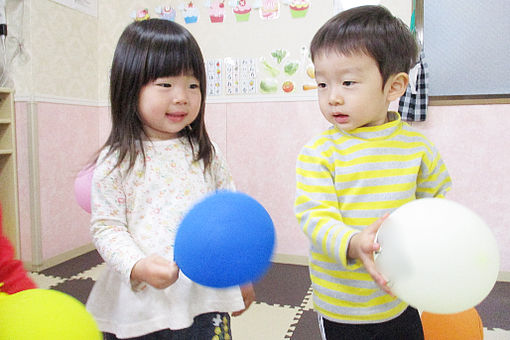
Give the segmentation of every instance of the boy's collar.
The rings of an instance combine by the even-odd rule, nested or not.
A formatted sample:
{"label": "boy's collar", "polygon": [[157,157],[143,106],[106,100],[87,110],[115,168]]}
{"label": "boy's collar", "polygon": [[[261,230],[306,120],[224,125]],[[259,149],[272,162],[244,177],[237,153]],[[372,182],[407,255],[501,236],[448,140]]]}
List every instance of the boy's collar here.
{"label": "boy's collar", "polygon": [[337,128],[342,134],[359,139],[376,140],[381,140],[386,139],[391,137],[400,130],[402,124],[400,114],[394,111],[388,111],[388,122],[377,126],[362,127],[349,131],[344,131]]}

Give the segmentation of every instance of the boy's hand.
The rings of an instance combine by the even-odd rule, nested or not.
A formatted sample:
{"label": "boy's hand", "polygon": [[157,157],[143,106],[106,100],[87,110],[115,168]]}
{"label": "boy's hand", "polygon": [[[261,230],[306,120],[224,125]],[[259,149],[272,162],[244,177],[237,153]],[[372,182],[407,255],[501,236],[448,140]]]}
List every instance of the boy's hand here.
{"label": "boy's hand", "polygon": [[145,282],[155,288],[160,289],[165,289],[177,281],[179,274],[179,269],[176,263],[167,260],[159,255],[153,254],[136,262],[131,272],[131,279],[138,281]]}
{"label": "boy's hand", "polygon": [[386,214],[359,233],[353,236],[350,241],[348,249],[348,257],[352,259],[359,259],[363,264],[368,272],[379,287],[387,293],[393,296],[393,295],[390,289],[387,285],[387,280],[376,270],[374,259],[373,252],[380,250],[380,245],[374,242],[377,232],[384,221],[390,214]]}
{"label": "boy's hand", "polygon": [[250,283],[240,287],[245,307],[243,310],[237,311],[232,313],[232,317],[233,315],[235,317],[240,315],[246,311],[250,306],[255,299],[255,292],[252,284]]}

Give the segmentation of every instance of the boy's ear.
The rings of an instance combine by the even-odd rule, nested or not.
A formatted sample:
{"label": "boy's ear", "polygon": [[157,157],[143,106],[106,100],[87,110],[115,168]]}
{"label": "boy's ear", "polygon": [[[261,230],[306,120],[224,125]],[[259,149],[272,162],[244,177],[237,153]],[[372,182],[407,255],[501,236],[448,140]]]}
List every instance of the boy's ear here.
{"label": "boy's ear", "polygon": [[409,76],[408,74],[404,72],[400,72],[390,77],[388,87],[389,85],[388,95],[388,99],[390,102],[395,100],[401,97],[405,92],[407,88],[407,86],[409,82]]}

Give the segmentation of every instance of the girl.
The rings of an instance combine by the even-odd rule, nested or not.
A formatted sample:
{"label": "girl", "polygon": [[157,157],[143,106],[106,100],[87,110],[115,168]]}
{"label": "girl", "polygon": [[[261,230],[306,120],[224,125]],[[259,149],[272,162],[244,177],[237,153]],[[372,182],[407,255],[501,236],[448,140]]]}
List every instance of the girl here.
{"label": "girl", "polygon": [[224,339],[231,339],[229,312],[236,311],[233,315],[240,315],[255,299],[252,285],[224,289],[215,289],[197,285],[180,272],[173,260],[173,244],[177,228],[184,214],[199,199],[209,192],[219,189],[234,189],[225,162],[210,140],[205,128],[204,117],[206,81],[203,57],[196,41],[188,31],[178,24],[167,20],[151,19],[130,24],[121,35],[114,55],[111,72],[110,92],[112,127],[110,135],[98,157],[93,179],[91,230],[95,245],[108,266],[91,291],[87,305],[107,339],[127,338],[146,339],[211,339],[216,335]]}

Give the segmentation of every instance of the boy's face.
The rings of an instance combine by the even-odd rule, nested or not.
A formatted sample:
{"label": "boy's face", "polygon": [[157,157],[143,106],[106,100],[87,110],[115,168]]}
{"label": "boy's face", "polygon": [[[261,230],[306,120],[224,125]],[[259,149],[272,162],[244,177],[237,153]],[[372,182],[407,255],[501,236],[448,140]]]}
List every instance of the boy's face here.
{"label": "boy's face", "polygon": [[389,104],[388,94],[391,81],[388,81],[383,89],[382,78],[375,60],[364,54],[354,54],[350,56],[342,55],[333,51],[328,53],[320,53],[314,58],[314,62],[318,91],[319,105],[322,113],[328,121],[344,131],[354,130],[359,127],[380,125],[387,122],[387,112]]}

